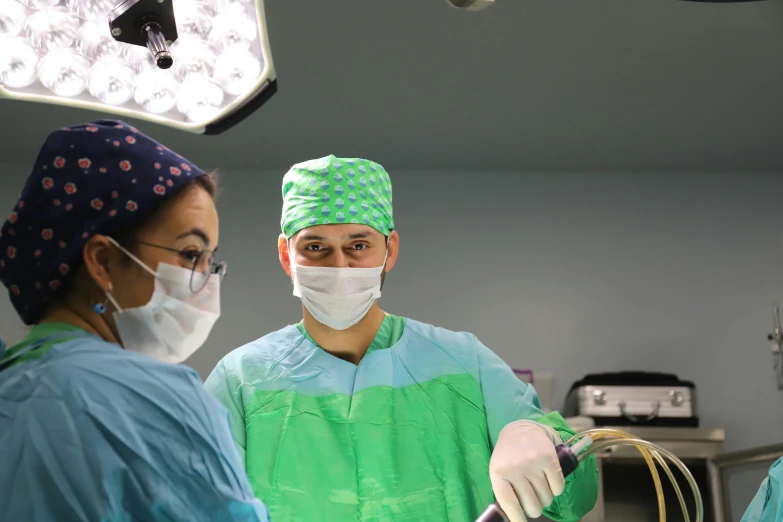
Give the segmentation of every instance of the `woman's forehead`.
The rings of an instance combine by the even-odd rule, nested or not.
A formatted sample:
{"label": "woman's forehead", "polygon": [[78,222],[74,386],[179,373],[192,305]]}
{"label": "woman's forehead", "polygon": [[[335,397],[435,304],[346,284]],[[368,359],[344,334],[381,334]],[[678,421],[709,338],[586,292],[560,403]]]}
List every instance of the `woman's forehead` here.
{"label": "woman's forehead", "polygon": [[[212,198],[205,190],[195,187],[169,202],[147,227],[153,234],[171,236],[166,239],[173,239],[185,237],[186,232],[194,230],[202,231],[208,237],[208,243],[213,244],[217,242],[218,224],[217,210]],[[203,237],[200,233],[197,237]]]}

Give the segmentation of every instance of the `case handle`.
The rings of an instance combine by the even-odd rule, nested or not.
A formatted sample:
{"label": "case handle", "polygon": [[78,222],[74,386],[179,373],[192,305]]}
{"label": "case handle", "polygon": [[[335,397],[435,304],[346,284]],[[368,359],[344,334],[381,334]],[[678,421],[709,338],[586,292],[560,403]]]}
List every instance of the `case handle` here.
{"label": "case handle", "polygon": [[626,419],[635,424],[641,424],[649,422],[657,418],[660,412],[661,408],[661,402],[657,402],[653,404],[653,410],[650,414],[646,416],[636,415],[629,414],[626,410],[626,403],[622,401],[619,405],[622,416]]}

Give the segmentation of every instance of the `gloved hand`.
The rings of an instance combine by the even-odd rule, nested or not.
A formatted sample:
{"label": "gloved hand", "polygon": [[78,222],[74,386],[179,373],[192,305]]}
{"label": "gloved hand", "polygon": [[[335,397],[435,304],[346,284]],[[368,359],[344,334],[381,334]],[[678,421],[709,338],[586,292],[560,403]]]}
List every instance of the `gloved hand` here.
{"label": "gloved hand", "polygon": [[496,500],[511,522],[527,522],[527,517],[538,518],[543,514],[543,509],[551,505],[555,497],[561,495],[565,488],[565,479],[556,453],[555,442],[559,437],[554,430],[537,423],[523,420],[510,423],[501,430],[491,458],[489,468],[491,481]]}

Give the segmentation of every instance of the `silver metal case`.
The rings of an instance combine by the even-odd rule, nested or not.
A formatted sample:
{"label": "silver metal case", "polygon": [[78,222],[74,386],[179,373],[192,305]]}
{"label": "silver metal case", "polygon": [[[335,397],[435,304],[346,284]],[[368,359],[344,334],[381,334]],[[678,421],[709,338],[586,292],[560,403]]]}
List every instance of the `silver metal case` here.
{"label": "silver metal case", "polygon": [[563,414],[567,417],[578,415],[592,417],[598,425],[626,426],[631,425],[698,427],[698,418],[696,404],[695,390],[688,386],[629,386],[607,385],[584,385],[572,389],[567,398]]}

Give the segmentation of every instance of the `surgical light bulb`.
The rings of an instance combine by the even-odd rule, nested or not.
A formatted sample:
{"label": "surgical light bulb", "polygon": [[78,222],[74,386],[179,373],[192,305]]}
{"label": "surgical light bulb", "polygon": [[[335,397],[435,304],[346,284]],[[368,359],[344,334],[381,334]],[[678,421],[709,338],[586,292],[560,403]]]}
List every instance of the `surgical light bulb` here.
{"label": "surgical light bulb", "polygon": [[115,57],[119,58],[122,54],[124,45],[112,38],[108,24],[104,22],[91,21],[84,24],[79,30],[76,37],[76,46],[84,57],[94,63],[108,57]]}
{"label": "surgical light bulb", "polygon": [[87,78],[89,70],[89,65],[86,59],[72,49],[56,49],[46,54],[39,63],[39,78],[44,86],[58,96],[73,97],[83,92],[87,85]]}
{"label": "surgical light bulb", "polygon": [[100,20],[104,21],[115,6],[114,0],[66,0],[66,4],[69,10],[75,15],[84,20]]}
{"label": "surgical light bulb", "polygon": [[217,5],[217,11],[222,12],[224,10],[233,6],[242,6],[243,8],[254,0],[215,0]]}
{"label": "surgical light bulb", "polygon": [[33,10],[39,10],[44,9],[58,5],[60,2],[60,0],[21,0],[22,3],[28,7]]}
{"label": "surgical light bulb", "polygon": [[245,50],[249,50],[256,37],[256,23],[248,17],[242,6],[235,4],[229,6],[226,10],[214,18],[212,29],[209,34],[209,42],[213,47],[219,51],[224,51],[230,48],[240,47]]}
{"label": "surgical light bulb", "polygon": [[62,8],[53,7],[38,11],[28,18],[26,26],[27,36],[33,45],[46,51],[69,47],[74,42],[79,26],[79,19]]}
{"label": "surgical light bulb", "polygon": [[[186,3],[190,3],[198,6],[202,9],[211,17],[213,17],[217,14],[219,6],[219,0],[176,0],[181,4]],[[177,9],[176,2],[175,4],[175,9]]]}
{"label": "surgical light bulb", "polygon": [[155,69],[149,69],[140,73],[136,78],[134,86],[134,98],[137,103],[142,106],[149,112],[155,114],[160,114],[169,111],[176,105],[177,93],[179,85],[174,79],[170,71]]}
{"label": "surgical light bulb", "polygon": [[224,92],[218,84],[213,80],[205,77],[197,76],[190,76],[180,87],[177,103],[177,108],[179,112],[186,116],[188,120],[196,122],[207,121],[218,113],[223,103],[224,97]]}
{"label": "surgical light bulb", "polygon": [[114,106],[124,104],[132,98],[134,93],[133,85],[136,73],[130,66],[115,58],[108,58],[95,64],[90,70],[88,84],[89,91],[94,97],[109,105]]}
{"label": "surgical light bulb", "polygon": [[153,69],[157,68],[155,61],[148,48],[134,45],[123,45],[122,54],[129,65],[135,70],[140,73],[148,69]]}
{"label": "surgical light bulb", "polygon": [[203,40],[207,37],[211,28],[211,13],[207,4],[194,0],[190,0],[183,2],[174,2],[174,11],[177,30],[179,37],[188,36],[196,37]]}
{"label": "surgical light bulb", "polygon": [[37,80],[37,66],[39,58],[39,51],[32,46],[28,41],[21,37],[17,37],[9,40],[3,41],[0,47],[0,83],[10,88],[21,88],[29,86]]}
{"label": "surgical light bulb", "polygon": [[184,81],[188,76],[197,75],[211,77],[213,72],[216,59],[216,54],[210,45],[202,40],[191,37],[184,37],[179,39],[172,48],[172,52],[174,60],[174,65],[173,72],[178,81]]}
{"label": "surgical light bulb", "polygon": [[27,8],[22,4],[13,0],[0,0],[0,40],[14,37],[19,35],[22,31],[27,15]]}
{"label": "surgical light bulb", "polygon": [[214,78],[227,93],[234,95],[239,95],[249,90],[261,74],[262,65],[258,57],[249,51],[238,49],[230,49],[221,54],[218,58],[215,67]]}

